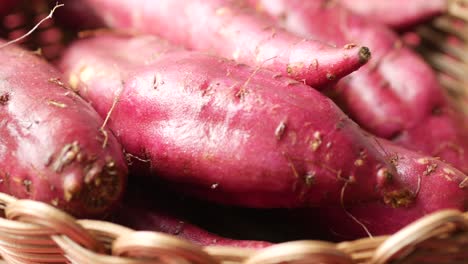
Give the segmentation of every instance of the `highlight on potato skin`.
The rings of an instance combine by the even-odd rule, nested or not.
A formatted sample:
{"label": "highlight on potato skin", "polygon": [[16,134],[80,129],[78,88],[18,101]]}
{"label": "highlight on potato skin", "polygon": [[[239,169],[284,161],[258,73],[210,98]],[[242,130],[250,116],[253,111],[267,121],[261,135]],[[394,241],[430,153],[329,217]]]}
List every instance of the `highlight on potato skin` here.
{"label": "highlight on potato skin", "polygon": [[0,136],[0,191],[17,197],[42,201],[63,209],[76,216],[98,216],[106,213],[118,202],[125,187],[127,168],[120,145],[110,131],[102,127],[104,121],[93,108],[64,84],[60,73],[36,54],[13,45],[9,45],[0,49],[0,59],[6,62],[0,68]]}

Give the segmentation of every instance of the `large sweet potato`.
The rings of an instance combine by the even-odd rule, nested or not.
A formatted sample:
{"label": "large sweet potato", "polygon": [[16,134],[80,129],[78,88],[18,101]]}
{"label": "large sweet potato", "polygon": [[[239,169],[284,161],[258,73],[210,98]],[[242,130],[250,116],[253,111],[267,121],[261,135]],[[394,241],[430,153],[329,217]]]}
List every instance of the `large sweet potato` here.
{"label": "large sweet potato", "polygon": [[[119,200],[125,182],[127,168],[120,144],[106,128],[100,129],[104,121],[91,106],[64,85],[61,80],[61,74],[43,60],[29,51],[10,45],[0,49],[0,59],[3,63],[0,67],[0,191],[21,198],[40,200],[62,208],[77,216],[96,216],[106,212]],[[0,45],[6,43],[1,40]]]}
{"label": "large sweet potato", "polygon": [[179,188],[205,198],[235,204],[256,207],[293,207],[340,203],[340,192],[346,182],[350,182],[348,201],[379,199],[386,197],[386,201],[393,202],[387,195],[398,196],[405,193],[395,177],[390,181],[394,169],[374,147],[368,147],[369,138],[329,99],[300,82],[279,76],[268,70],[254,69],[225,59],[205,54],[176,50],[152,36],[135,38],[111,36],[102,36],[78,41],[67,50],[61,62],[61,67],[66,73],[67,78],[83,97],[90,101],[101,115],[106,116],[113,102],[117,102],[108,122],[128,153],[149,161],[154,172],[176,184]]}
{"label": "large sweet potato", "polygon": [[438,83],[435,74],[423,60],[413,52],[402,45],[397,36],[383,25],[368,20],[350,12],[339,5],[325,0],[310,1],[292,0],[250,0],[260,9],[276,17],[281,24],[290,30],[303,35],[338,45],[350,42],[360,43],[373,49],[373,58],[371,62],[338,83],[331,96],[359,125],[378,136],[390,139],[404,147],[442,158],[464,172],[468,173],[468,127],[463,115],[448,102],[446,95]]}
{"label": "large sweet potato", "polygon": [[267,16],[256,14],[253,9],[239,1],[225,0],[168,0],[150,1],[140,0],[136,1],[108,0],[86,0],[90,7],[110,26],[122,29],[130,29],[146,33],[157,34],[175,43],[183,45],[190,49],[210,51],[224,57],[233,59],[241,63],[265,67],[282,74],[304,82],[316,88],[320,88],[335,82],[342,77],[357,69],[367,62],[371,55],[367,48],[353,45],[346,45],[336,48],[311,39],[304,39],[273,25],[274,21]]}

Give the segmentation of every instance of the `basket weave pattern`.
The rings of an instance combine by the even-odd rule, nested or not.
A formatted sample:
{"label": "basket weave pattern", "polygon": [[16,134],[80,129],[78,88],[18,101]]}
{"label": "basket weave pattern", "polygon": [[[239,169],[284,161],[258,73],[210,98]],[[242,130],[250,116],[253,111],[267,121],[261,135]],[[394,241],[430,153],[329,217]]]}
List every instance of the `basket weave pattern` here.
{"label": "basket weave pattern", "polygon": [[30,200],[20,200],[0,192],[0,208],[5,216],[0,219],[0,254],[9,263],[120,263],[124,264],[151,263],[183,263],[206,264],[237,263],[252,264],[295,263],[334,263],[341,264],[364,263],[468,263],[468,213],[463,213],[452,210],[440,211],[419,220],[391,236],[382,236],[335,244],[321,241],[296,241],[283,243],[257,250],[214,246],[202,247],[169,235],[155,232],[137,231],[108,222],[92,220],[79,220],[47,204]]}

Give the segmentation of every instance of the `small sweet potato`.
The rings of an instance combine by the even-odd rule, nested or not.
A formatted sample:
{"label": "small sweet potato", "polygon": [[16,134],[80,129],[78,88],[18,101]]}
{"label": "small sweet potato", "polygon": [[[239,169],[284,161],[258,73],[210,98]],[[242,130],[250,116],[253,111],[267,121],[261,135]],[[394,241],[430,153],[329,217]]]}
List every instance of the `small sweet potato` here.
{"label": "small sweet potato", "polygon": [[93,38],[80,40],[69,47],[60,64],[72,86],[79,90],[80,95],[89,100],[102,116],[106,116],[110,107],[116,102],[108,122],[128,153],[150,163],[154,173],[177,184],[179,192],[183,190],[204,198],[226,203],[254,207],[293,207],[340,203],[340,192],[345,182],[351,181],[349,201],[379,199],[403,189],[396,181],[387,181],[395,171],[392,165],[385,161],[374,147],[368,148],[369,137],[354,123],[328,98],[300,82],[280,76],[266,69],[255,69],[215,56],[175,49],[154,36],[131,37],[103,35]]}
{"label": "small sweet potato", "polygon": [[[127,191],[122,203],[118,206],[113,214],[109,216],[107,220],[119,224],[138,230],[161,232],[179,237],[203,246],[210,246],[214,245],[221,246],[228,246],[248,248],[263,248],[273,244],[265,241],[245,240],[233,239],[221,236],[208,231],[192,223],[177,211],[188,209],[186,207],[194,206],[189,202],[183,202],[172,194],[161,194],[159,189],[155,188],[158,193],[150,192],[148,187],[135,185]],[[218,226],[226,219],[219,218],[210,222],[214,223],[219,220]],[[216,218],[213,214],[209,217]],[[237,228],[242,228],[242,226],[237,226]]]}
{"label": "small sweet potato", "polygon": [[[61,75],[58,71],[36,55],[13,45],[0,48],[0,60],[4,62],[0,67],[0,191],[17,197],[43,201],[66,210],[76,216],[98,216],[108,211],[120,198],[126,179],[127,168],[121,147],[112,133],[103,127],[103,120],[92,107],[67,87],[61,80]],[[6,43],[1,40],[0,45]]]}
{"label": "small sweet potato", "polygon": [[425,21],[435,16],[440,14],[446,10],[449,1],[445,0],[413,0],[409,1],[405,0],[393,0],[389,1],[369,0],[340,0],[338,1],[352,11],[395,28],[406,28]]}
{"label": "small sweet potato", "polygon": [[226,58],[230,58],[242,63],[268,68],[276,72],[306,83],[316,88],[320,88],[330,85],[351,72],[356,70],[367,62],[370,57],[370,51],[366,47],[350,46],[344,46],[337,48],[315,40],[302,38],[273,25],[274,21],[267,16],[259,15],[253,9],[239,1],[225,0],[162,0],[156,1],[86,0],[92,10],[104,20],[107,25],[121,29],[128,29],[146,33],[157,34],[177,44],[183,45],[190,49],[209,51]]}

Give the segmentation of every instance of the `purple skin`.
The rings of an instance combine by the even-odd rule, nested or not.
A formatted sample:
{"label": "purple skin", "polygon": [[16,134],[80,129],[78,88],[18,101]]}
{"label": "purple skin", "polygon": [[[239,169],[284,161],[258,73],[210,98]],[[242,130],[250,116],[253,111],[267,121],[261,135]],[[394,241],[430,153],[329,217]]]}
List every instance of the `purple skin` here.
{"label": "purple skin", "polygon": [[403,46],[397,36],[384,26],[352,13],[335,3],[326,1],[274,0],[250,0],[251,4],[277,18],[279,23],[295,33],[339,45],[350,42],[358,42],[369,46],[373,52],[373,59],[358,71],[341,80],[333,91],[328,91],[333,100],[354,120],[362,127],[379,137],[387,138],[406,148],[423,152],[430,155],[439,157],[464,172],[468,173],[468,125],[462,113],[457,111],[449,102],[434,73],[422,59],[409,49]]}
{"label": "purple skin", "polygon": [[[366,226],[372,235],[384,235],[394,233],[405,226],[423,216],[445,208],[457,209],[463,212],[468,210],[468,177],[461,172],[437,159],[413,152],[407,150],[387,141],[379,140],[380,149],[395,165],[404,184],[410,188],[415,199],[409,207],[401,208],[392,208],[378,201],[365,202],[354,206],[345,207],[348,212]],[[347,214],[341,207],[321,207],[319,211],[321,221],[339,240],[348,240],[368,236],[363,228]],[[345,197],[350,193],[346,190]]]}
{"label": "purple skin", "polygon": [[[138,230],[161,232],[169,234],[192,242],[204,246],[228,246],[246,248],[263,248],[272,245],[272,243],[261,241],[231,239],[219,236],[202,229],[172,214],[167,208],[159,206],[158,200],[153,199],[153,201],[125,198],[123,203],[110,218],[110,221]],[[166,204],[168,201],[164,201]]]}
{"label": "purple skin", "polygon": [[[66,27],[66,30],[79,30],[94,29],[98,27],[105,27],[104,23],[83,1],[69,0],[62,0],[59,2],[65,5],[55,11],[54,15],[54,19],[56,24],[61,27]],[[52,0],[50,0],[50,7],[52,8],[57,2]]]}
{"label": "purple skin", "polygon": [[99,216],[109,211],[119,200],[126,181],[127,168],[121,147],[114,136],[106,129],[107,137],[99,130],[104,121],[91,106],[64,85],[60,80],[62,75],[55,69],[37,56],[27,51],[11,45],[0,49],[0,60],[4,62],[0,68],[0,191],[17,197],[42,201],[61,208],[78,217]]}
{"label": "purple skin", "polygon": [[0,4],[0,22],[3,17],[4,16],[13,10],[13,8],[17,5],[17,1],[19,0],[2,0]]}
{"label": "purple skin", "polygon": [[370,57],[370,52],[366,47],[350,46],[343,46],[338,48],[310,39],[304,39],[273,25],[275,21],[267,16],[260,15],[246,5],[240,5],[239,1],[227,0],[163,0],[153,1],[139,0],[135,1],[115,0],[85,0],[89,5],[109,26],[120,29],[127,29],[145,33],[159,35],[177,44],[183,45],[189,49],[212,52],[222,57],[233,59],[238,62],[260,67],[264,67],[276,72],[306,83],[316,88],[322,88],[327,87],[343,77],[356,70],[366,63]]}
{"label": "purple skin", "polygon": [[375,147],[369,147],[369,137],[354,123],[329,99],[305,85],[291,79],[278,76],[267,70],[258,70],[224,59],[205,54],[172,49],[152,36],[133,38],[103,35],[95,38],[80,40],[69,47],[60,64],[72,86],[80,90],[80,95],[89,100],[101,115],[105,116],[113,101],[119,99],[108,123],[122,143],[127,152],[142,159],[148,159],[154,172],[179,186],[178,191],[183,190],[204,198],[224,203],[254,207],[287,207],[314,206],[341,203],[340,192],[347,181],[350,191],[347,201],[382,199],[389,194],[405,193],[405,189],[399,185],[398,179],[387,181],[395,172],[393,166],[386,162]]}
{"label": "purple skin", "polygon": [[374,20],[392,27],[400,29],[409,27],[425,21],[446,11],[447,7],[449,1],[445,0],[393,0],[389,1],[369,0],[338,0],[342,5],[356,13]]}

